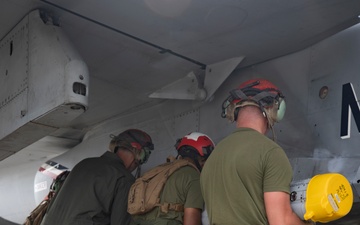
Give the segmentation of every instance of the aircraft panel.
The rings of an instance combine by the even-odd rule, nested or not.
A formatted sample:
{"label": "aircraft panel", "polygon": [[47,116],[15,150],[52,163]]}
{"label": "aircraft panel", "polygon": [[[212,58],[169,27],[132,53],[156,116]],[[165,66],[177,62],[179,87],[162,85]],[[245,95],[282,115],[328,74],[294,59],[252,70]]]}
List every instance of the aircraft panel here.
{"label": "aircraft panel", "polygon": [[0,41],[0,77],[2,81],[0,89],[0,119],[3,129],[0,130],[0,139],[4,137],[15,129],[23,125],[26,121],[24,117],[26,114],[28,102],[27,100],[28,82],[28,46],[28,42],[27,38],[28,32],[28,22],[23,20],[21,23],[4,38]]}

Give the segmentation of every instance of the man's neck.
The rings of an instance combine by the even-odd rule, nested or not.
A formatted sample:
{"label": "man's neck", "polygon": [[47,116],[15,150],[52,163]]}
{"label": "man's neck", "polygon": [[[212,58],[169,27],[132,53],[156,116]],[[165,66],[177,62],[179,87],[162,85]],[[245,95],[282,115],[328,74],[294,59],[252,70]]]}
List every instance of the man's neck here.
{"label": "man's neck", "polygon": [[[265,135],[268,129],[267,120],[263,115],[258,109],[254,111],[254,108],[252,108],[252,111],[244,111],[240,113],[237,119],[237,123],[236,124],[238,128],[242,127],[254,129],[260,133]],[[246,109],[244,110],[248,110],[250,109]]]}

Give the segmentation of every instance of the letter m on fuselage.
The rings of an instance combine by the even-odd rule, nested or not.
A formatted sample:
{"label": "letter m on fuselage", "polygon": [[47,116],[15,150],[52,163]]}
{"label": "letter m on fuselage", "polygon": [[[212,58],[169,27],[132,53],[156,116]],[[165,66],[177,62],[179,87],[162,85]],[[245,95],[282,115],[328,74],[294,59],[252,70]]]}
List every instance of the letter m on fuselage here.
{"label": "letter m on fuselage", "polygon": [[351,118],[351,112],[353,116],[357,127],[359,132],[360,132],[360,110],[357,98],[355,92],[351,83],[348,83],[343,85],[342,94],[342,99],[341,120],[341,134],[340,134],[342,139],[350,138]]}

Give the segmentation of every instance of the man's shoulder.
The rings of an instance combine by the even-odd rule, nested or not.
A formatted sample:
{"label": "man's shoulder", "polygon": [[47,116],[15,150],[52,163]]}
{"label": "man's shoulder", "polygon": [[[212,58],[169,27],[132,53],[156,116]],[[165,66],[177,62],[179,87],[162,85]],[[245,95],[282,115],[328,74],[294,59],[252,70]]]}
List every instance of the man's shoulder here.
{"label": "man's shoulder", "polygon": [[190,165],[186,165],[186,166],[179,168],[177,172],[182,173],[191,174],[195,174],[200,175],[200,172],[192,166]]}
{"label": "man's shoulder", "polygon": [[180,168],[172,174],[169,178],[169,179],[181,181],[186,182],[190,182],[194,180],[198,180],[200,179],[200,175],[199,171],[198,171],[194,168],[193,167],[188,165]]}
{"label": "man's shoulder", "polygon": [[110,152],[106,152],[102,155],[97,157],[92,157],[86,158],[77,163],[74,169],[77,167],[78,168],[87,168],[91,170],[101,171],[104,172],[111,173],[111,170],[112,171],[117,174],[123,174],[125,175],[132,174],[127,171],[122,162],[119,158],[112,153]]}
{"label": "man's shoulder", "polygon": [[240,136],[246,136],[247,139],[255,139],[260,142],[264,142],[270,145],[278,146],[279,145],[267,136],[253,129],[249,128],[237,128],[233,133],[228,136],[236,136],[234,137]]}
{"label": "man's shoulder", "polygon": [[249,142],[253,142],[253,140],[264,142],[274,142],[266,136],[250,128],[237,128],[237,129],[227,136],[220,141],[217,146],[218,146],[224,143],[229,144],[229,143],[234,144],[238,143],[239,145],[242,141]]}

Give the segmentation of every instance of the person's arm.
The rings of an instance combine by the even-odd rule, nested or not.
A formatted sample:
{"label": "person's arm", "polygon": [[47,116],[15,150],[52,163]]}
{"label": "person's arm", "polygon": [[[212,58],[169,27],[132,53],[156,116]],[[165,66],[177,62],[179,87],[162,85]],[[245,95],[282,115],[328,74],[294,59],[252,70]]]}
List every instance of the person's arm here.
{"label": "person's arm", "polygon": [[298,217],[293,211],[290,204],[289,194],[284,192],[265,192],[264,195],[264,199],[266,212],[269,224],[270,225],[303,225],[307,224],[308,225],[312,223],[305,222]]}
{"label": "person's arm", "polygon": [[132,220],[131,216],[127,211],[128,194],[130,187],[133,182],[130,181],[124,177],[120,177],[122,178],[118,178],[116,186],[117,186],[114,191],[113,196],[109,195],[109,198],[113,199],[110,212],[111,212],[111,217],[110,224],[116,224],[127,225],[131,224]]}
{"label": "person's arm", "polygon": [[195,208],[184,208],[184,221],[183,225],[200,225],[202,224],[201,219],[201,209]]}

